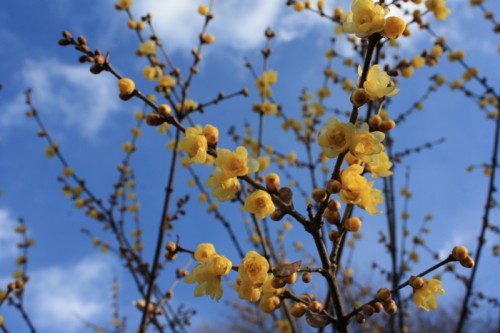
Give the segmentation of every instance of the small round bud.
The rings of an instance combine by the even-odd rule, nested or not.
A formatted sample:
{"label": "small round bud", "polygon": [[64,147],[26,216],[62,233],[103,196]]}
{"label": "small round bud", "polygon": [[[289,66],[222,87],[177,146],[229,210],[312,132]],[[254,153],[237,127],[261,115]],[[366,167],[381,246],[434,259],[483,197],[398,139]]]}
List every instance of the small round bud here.
{"label": "small round bud", "polygon": [[16,286],[14,282],[10,283],[7,285],[8,292],[9,291],[14,291],[16,288]]}
{"label": "small round bud", "polygon": [[379,130],[385,133],[388,132],[396,127],[396,123],[392,119],[390,120],[386,120],[382,121],[382,122],[379,127]]}
{"label": "small round bud", "polygon": [[318,313],[322,311],[323,310],[323,306],[321,302],[317,301],[316,301],[309,303],[309,310],[313,312]]}
{"label": "small round bud", "polygon": [[380,126],[382,122],[382,118],[378,115],[372,115],[374,116],[370,117],[369,122],[370,127],[375,128],[373,129],[378,129]]}
{"label": "small round bud", "polygon": [[168,299],[172,299],[174,294],[175,293],[171,290],[169,290],[165,295],[166,298]]}
{"label": "small round bud", "polygon": [[368,100],[368,95],[365,90],[366,89],[361,88],[357,88],[352,94],[350,98],[351,103],[356,107],[358,108],[364,105]]}
{"label": "small round bud", "polygon": [[327,192],[334,194],[339,193],[342,188],[342,184],[338,181],[336,180],[332,180],[327,182],[326,187]]}
{"label": "small round bud", "polygon": [[203,16],[205,16],[209,14],[209,7],[204,5],[200,5],[198,8],[198,13]]}
{"label": "small round bud", "polygon": [[337,225],[340,223],[341,219],[340,213],[337,211],[333,211],[328,208],[326,209],[325,210],[324,215],[328,223],[332,224]]}
{"label": "small round bud", "polygon": [[293,317],[298,318],[302,317],[304,315],[308,308],[306,304],[302,303],[295,303],[290,309],[290,313]]}
{"label": "small round bud", "polygon": [[341,207],[341,203],[337,200],[335,199],[333,199],[328,202],[328,208],[333,211],[340,211]]}
{"label": "small round bud", "polygon": [[287,284],[291,284],[295,283],[298,277],[298,273],[296,272],[294,272],[294,273],[284,278],[284,280]]}
{"label": "small round bud", "polygon": [[337,240],[339,235],[338,231],[334,230],[332,230],[329,234],[329,240],[333,242]]}
{"label": "small round bud", "polygon": [[22,280],[17,280],[15,283],[15,287],[18,289],[22,289],[24,286],[24,281]]}
{"label": "small round bud", "polygon": [[383,307],[383,305],[379,302],[377,302],[373,304],[373,307],[375,311],[375,313],[380,313],[382,311]]}
{"label": "small round bud", "polygon": [[[375,312],[375,308],[371,305],[368,304],[362,307],[364,308],[362,309],[363,313],[367,316],[370,316],[374,314]],[[380,304],[379,302],[378,304]]]}
{"label": "small round bud", "polygon": [[171,115],[171,107],[169,105],[165,104],[160,104],[157,109],[158,113],[161,115],[166,117]]}
{"label": "small round bud", "polygon": [[283,211],[279,210],[275,210],[274,212],[270,214],[270,218],[274,221],[279,221],[284,217],[285,213]]}
{"label": "small round bud", "polygon": [[158,126],[164,123],[164,119],[157,113],[155,113],[154,112],[146,115],[146,123],[150,126]]}
{"label": "small round bud", "polygon": [[177,245],[173,242],[168,242],[166,245],[166,250],[169,252],[175,252],[177,249]]}
{"label": "small round bud", "polygon": [[458,260],[462,260],[467,258],[469,254],[468,249],[464,246],[455,246],[452,251],[452,255],[454,259]]}
{"label": "small round bud", "polygon": [[280,179],[278,174],[274,173],[270,173],[265,177],[265,181],[267,189],[271,191],[278,191],[280,187]]}
{"label": "small round bud", "polygon": [[172,261],[177,257],[178,253],[176,252],[166,252],[165,254],[165,258],[170,261]]}
{"label": "small round bud", "polygon": [[386,313],[390,315],[394,315],[397,311],[397,306],[394,300],[389,300],[391,301],[385,302],[383,306]]}
{"label": "small round bud", "polygon": [[316,202],[320,202],[324,201],[327,197],[327,195],[326,191],[322,188],[317,188],[312,191],[312,197]]}
{"label": "small round bud", "polygon": [[309,283],[311,282],[313,277],[312,278],[312,274],[309,272],[305,272],[302,276],[302,281],[305,283]]}
{"label": "small round bud", "polygon": [[360,313],[359,312],[356,316],[356,322],[361,324],[365,322],[366,320],[364,315]]}
{"label": "small round bud", "polygon": [[387,17],[385,25],[382,34],[386,37],[390,39],[396,39],[402,35],[406,29],[406,25],[405,21],[400,18],[396,17]]}
{"label": "small round bud", "polygon": [[473,258],[469,256],[468,256],[464,259],[460,260],[460,263],[463,267],[468,268],[473,268],[475,266],[475,262]]}
{"label": "small round bud", "polygon": [[376,298],[377,300],[383,302],[388,302],[391,300],[392,296],[392,295],[389,289],[385,288],[381,288],[377,291]]}
{"label": "small round bud", "polygon": [[129,95],[133,93],[135,89],[135,85],[134,81],[128,78],[123,78],[118,81],[118,85],[120,93],[124,95]]}
{"label": "small round bud", "polygon": [[215,40],[215,36],[212,34],[201,34],[200,36],[200,40],[202,43],[209,44],[213,43]]}
{"label": "small round bud", "polygon": [[409,282],[410,286],[414,289],[419,289],[423,287],[424,285],[424,280],[421,278],[416,276],[412,276],[411,278],[410,276]]}
{"label": "small round bud", "polygon": [[357,217],[350,217],[350,218],[346,220],[345,225],[344,225],[347,230],[352,232],[356,232],[360,230],[362,226],[362,224],[361,220]]}
{"label": "small round bud", "polygon": [[295,11],[299,12],[303,11],[306,7],[305,3],[300,1],[298,1],[294,3],[293,8]]}

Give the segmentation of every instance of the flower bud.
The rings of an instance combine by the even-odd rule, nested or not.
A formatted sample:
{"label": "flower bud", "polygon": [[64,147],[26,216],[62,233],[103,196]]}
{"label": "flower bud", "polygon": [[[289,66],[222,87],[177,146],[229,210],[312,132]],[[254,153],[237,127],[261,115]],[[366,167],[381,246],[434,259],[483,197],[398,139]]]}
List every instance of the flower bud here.
{"label": "flower bud", "polygon": [[[363,310],[362,308],[363,313],[367,316],[370,316],[374,314],[375,310],[375,308],[371,305],[368,304],[368,305],[363,306]],[[379,302],[378,304],[380,304]]]}
{"label": "flower bud", "polygon": [[411,278],[410,276],[409,282],[410,286],[414,289],[419,289],[423,287],[424,285],[424,280],[421,278],[416,276],[412,276]]}
{"label": "flower bud", "polygon": [[392,295],[389,289],[385,288],[381,288],[377,291],[376,298],[377,300],[381,302],[388,302],[391,300],[392,296]]}
{"label": "flower bud", "polygon": [[154,112],[146,115],[146,123],[150,126],[158,126],[164,123],[164,119],[157,113],[155,113]]}
{"label": "flower bud", "polygon": [[374,129],[378,129],[382,123],[382,118],[378,115],[372,115],[374,116],[370,117],[369,122],[370,127],[372,127]]}
{"label": "flower bud", "polygon": [[473,268],[475,266],[475,262],[473,258],[469,256],[468,256],[464,259],[460,260],[460,263],[463,267],[468,268]]}
{"label": "flower bud", "polygon": [[404,32],[406,29],[406,25],[405,21],[400,18],[396,17],[388,17],[385,21],[385,25],[382,34],[386,37],[390,39],[396,39],[400,37]]}
{"label": "flower bud", "polygon": [[346,220],[345,225],[344,225],[347,230],[351,232],[356,232],[360,230],[362,226],[362,224],[361,220],[357,217],[350,217],[350,218]]}
{"label": "flower bud", "polygon": [[334,194],[339,193],[342,188],[342,186],[340,182],[336,180],[331,180],[327,182],[326,187],[327,192]]}
{"label": "flower bud", "polygon": [[328,208],[333,211],[340,211],[341,207],[341,203],[337,200],[335,199],[333,199],[328,202]]}
{"label": "flower bud", "polygon": [[280,186],[280,179],[277,173],[270,173],[265,177],[265,181],[267,189],[271,191],[275,191],[279,190]]}
{"label": "flower bud", "polygon": [[318,313],[322,311],[323,310],[323,306],[321,302],[317,301],[316,301],[309,303],[309,310],[313,312]]}
{"label": "flower bud", "polygon": [[309,272],[305,272],[302,276],[302,281],[305,283],[309,283],[311,282],[313,277],[312,278],[312,274]]}
{"label": "flower bud", "polygon": [[308,308],[306,304],[302,303],[295,303],[290,309],[290,313],[293,317],[298,318],[299,318],[304,315]]}
{"label": "flower bud", "polygon": [[165,104],[160,104],[157,109],[158,113],[161,115],[166,117],[171,115],[171,107],[169,105]]}
{"label": "flower bud", "polygon": [[383,306],[386,313],[390,315],[394,315],[397,311],[397,306],[394,300],[389,300],[391,301],[385,302]]}
{"label": "flower bud", "polygon": [[358,313],[355,318],[356,318],[356,322],[361,324],[365,322],[366,320],[363,314],[359,313]]}
{"label": "flower bud", "polygon": [[135,85],[134,81],[128,78],[123,78],[118,81],[118,85],[120,93],[124,95],[129,95],[133,93],[135,89]]}
{"label": "flower bud", "polygon": [[469,254],[468,249],[464,246],[455,246],[452,251],[452,255],[454,259],[458,260],[462,260],[467,258]]}
{"label": "flower bud", "polygon": [[168,242],[166,245],[166,250],[169,252],[175,252],[177,249],[177,245],[173,242]]}
{"label": "flower bud", "polygon": [[312,191],[312,197],[316,202],[320,202],[324,201],[327,197],[327,195],[326,191],[322,188],[317,188]]}
{"label": "flower bud", "polygon": [[206,124],[204,128],[202,132],[202,133],[206,138],[209,145],[213,146],[217,145],[219,138],[219,132],[217,128],[216,127],[209,124]]}
{"label": "flower bud", "polygon": [[368,100],[368,96],[364,88],[357,88],[352,94],[350,98],[351,103],[356,107],[358,108],[364,105]]}

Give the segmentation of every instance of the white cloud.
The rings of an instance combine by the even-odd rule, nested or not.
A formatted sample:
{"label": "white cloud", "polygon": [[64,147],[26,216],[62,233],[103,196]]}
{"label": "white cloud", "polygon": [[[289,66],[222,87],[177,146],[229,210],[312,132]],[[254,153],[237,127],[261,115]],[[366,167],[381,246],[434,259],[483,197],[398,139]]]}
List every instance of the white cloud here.
{"label": "white cloud", "polygon": [[0,209],[0,261],[13,258],[17,255],[18,251],[16,244],[20,239],[18,235],[14,231],[17,225],[17,221],[11,217],[9,211],[4,209]]}
{"label": "white cloud", "polygon": [[[246,50],[261,46],[265,43],[263,33],[268,26],[276,31],[278,40],[287,42],[304,35],[312,28],[319,24],[329,24],[328,21],[310,13],[297,13],[283,5],[283,1],[256,0],[250,1],[227,0],[223,1],[216,1],[213,11],[216,18],[210,23],[208,31],[215,34],[218,45],[228,46],[238,50]],[[138,3],[135,7],[140,14],[148,12],[154,13],[154,22],[160,36],[169,50],[188,50],[196,45],[198,36],[205,20],[197,14],[197,7],[201,3],[197,0],[169,1],[146,0]]]}
{"label": "white cloud", "polygon": [[69,267],[58,266],[45,268],[32,272],[30,282],[26,294],[28,309],[33,315],[34,323],[42,330],[54,333],[60,332],[69,333],[83,330],[82,319],[98,324],[104,322],[110,322],[111,314],[111,288],[115,263],[108,258],[101,255],[87,257]]}
{"label": "white cloud", "polygon": [[[85,137],[93,137],[103,125],[109,114],[119,110],[119,102],[115,80],[109,75],[102,75],[96,76],[89,73],[88,66],[82,65],[68,65],[52,59],[43,59],[38,61],[27,60],[20,72],[25,85],[32,88],[34,104],[46,115],[62,121],[70,127],[76,127]],[[6,107],[0,118],[0,125],[9,126],[19,123],[23,120],[23,113],[25,109],[23,95],[19,94]]]}

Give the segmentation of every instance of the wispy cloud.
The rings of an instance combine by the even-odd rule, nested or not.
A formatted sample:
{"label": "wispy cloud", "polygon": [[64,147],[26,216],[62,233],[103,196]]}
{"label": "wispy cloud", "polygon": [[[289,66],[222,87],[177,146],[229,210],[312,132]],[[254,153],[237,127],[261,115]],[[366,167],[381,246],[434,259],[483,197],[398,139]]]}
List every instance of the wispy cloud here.
{"label": "wispy cloud", "polygon": [[[247,50],[260,46],[264,39],[263,34],[266,28],[270,27],[278,33],[277,37],[279,41],[287,42],[306,34],[315,26],[322,24],[327,24],[327,21],[309,13],[296,13],[290,8],[285,7],[281,1],[256,0],[252,1],[224,1],[216,2],[214,8],[215,20],[209,24],[209,31],[217,36],[216,43],[238,50]],[[135,8],[139,13],[154,12],[154,22],[160,35],[170,50],[188,50],[196,45],[198,36],[205,20],[197,14],[197,8],[200,4],[198,0],[170,1],[160,1],[146,0],[138,3]]]}
{"label": "wispy cloud", "polygon": [[[77,65],[68,65],[53,59],[43,59],[38,61],[27,60],[21,71],[21,76],[25,86],[33,88],[33,96],[35,104],[49,117],[61,120],[65,125],[78,129],[83,136],[90,138],[94,136],[104,124],[110,113],[118,111],[120,107],[117,95],[116,83],[111,76],[104,75],[94,76],[89,73],[87,66]],[[22,115],[25,109],[23,96],[20,94],[6,105],[0,117],[0,125],[9,126],[21,123],[23,119]]]}
{"label": "wispy cloud", "polygon": [[43,331],[55,333],[61,332],[68,333],[81,331],[83,324],[82,319],[98,324],[109,321],[111,317],[111,289],[113,276],[114,262],[110,259],[101,255],[85,258],[71,266],[57,266],[45,268],[32,272],[30,281],[26,296],[29,309],[37,326]]}
{"label": "wispy cloud", "polygon": [[17,224],[16,220],[12,217],[9,211],[5,209],[0,209],[0,261],[14,258],[18,252],[16,244],[20,239],[14,230]]}

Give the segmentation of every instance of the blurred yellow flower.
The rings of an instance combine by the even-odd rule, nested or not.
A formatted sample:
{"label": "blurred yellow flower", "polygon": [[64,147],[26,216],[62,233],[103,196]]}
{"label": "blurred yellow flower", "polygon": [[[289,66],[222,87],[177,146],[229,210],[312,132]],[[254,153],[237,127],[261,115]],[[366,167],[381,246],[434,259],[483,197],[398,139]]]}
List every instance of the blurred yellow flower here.
{"label": "blurred yellow flower", "polygon": [[224,256],[217,254],[213,254],[202,264],[195,266],[191,273],[183,281],[189,284],[198,283],[194,292],[195,297],[199,297],[205,295],[209,296],[217,301],[222,297],[223,291],[221,283],[222,279],[222,276],[229,274],[233,263]]}
{"label": "blurred yellow flower", "polygon": [[414,289],[414,301],[417,306],[427,311],[434,310],[438,308],[437,298],[437,294],[445,295],[445,292],[441,285],[441,281],[436,279],[424,279],[424,286],[418,289]]}

